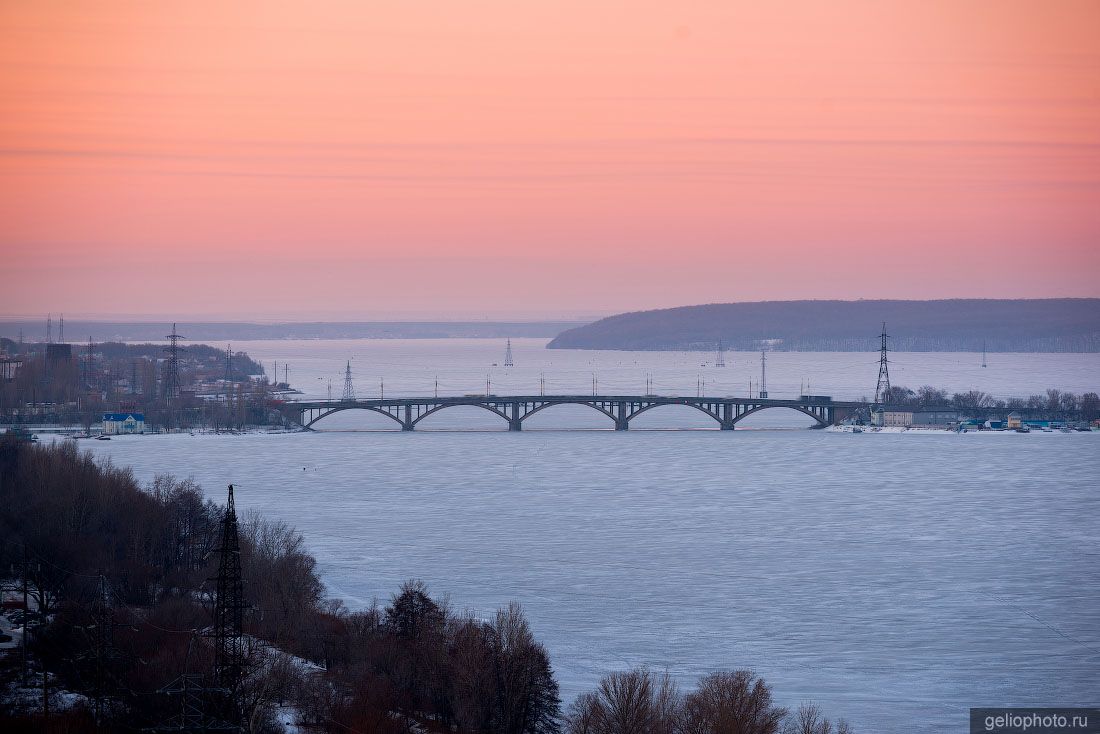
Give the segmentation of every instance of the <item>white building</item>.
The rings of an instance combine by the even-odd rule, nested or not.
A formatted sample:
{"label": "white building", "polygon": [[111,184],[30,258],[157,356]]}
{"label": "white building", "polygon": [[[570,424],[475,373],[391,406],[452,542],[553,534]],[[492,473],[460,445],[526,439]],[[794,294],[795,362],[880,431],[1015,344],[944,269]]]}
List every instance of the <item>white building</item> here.
{"label": "white building", "polygon": [[139,434],[144,433],[145,424],[144,415],[141,413],[104,413],[102,418],[104,434],[110,435],[125,434]]}

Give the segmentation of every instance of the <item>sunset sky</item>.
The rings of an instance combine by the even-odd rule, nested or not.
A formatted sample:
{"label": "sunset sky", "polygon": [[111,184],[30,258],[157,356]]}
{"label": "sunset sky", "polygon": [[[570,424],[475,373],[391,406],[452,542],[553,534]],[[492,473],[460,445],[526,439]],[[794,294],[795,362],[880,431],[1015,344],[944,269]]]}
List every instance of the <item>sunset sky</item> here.
{"label": "sunset sky", "polygon": [[559,317],[707,302],[803,298],[1100,296],[1100,1],[979,0],[577,1],[134,2],[26,2],[0,3],[0,314],[170,314],[235,318]]}

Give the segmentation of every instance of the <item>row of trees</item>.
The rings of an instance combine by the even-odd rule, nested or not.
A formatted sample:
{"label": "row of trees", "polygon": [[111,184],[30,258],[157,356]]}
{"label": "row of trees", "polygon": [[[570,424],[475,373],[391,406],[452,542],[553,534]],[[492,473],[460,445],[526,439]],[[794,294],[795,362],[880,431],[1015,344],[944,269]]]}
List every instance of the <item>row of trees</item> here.
{"label": "row of trees", "polygon": [[605,677],[594,692],[583,694],[573,703],[566,719],[566,734],[778,734],[851,734],[852,729],[843,719],[833,724],[815,703],[803,703],[794,713],[775,705],[770,687],[751,671],[715,672],[701,677],[693,691],[683,694],[667,673],[655,674],[644,667],[629,671],[613,673]]}
{"label": "row of trees", "polygon": [[[303,537],[290,526],[249,513],[241,523],[241,555],[247,605],[248,673],[238,695],[242,731],[275,733],[278,706],[291,705],[302,722],[318,731],[394,734],[424,730],[476,734],[777,734],[832,734],[833,728],[812,706],[790,713],[774,705],[768,686],[749,672],[719,673],[701,679],[696,690],[682,694],[667,676],[639,670],[610,674],[595,692],[583,695],[564,713],[547,651],[534,636],[520,606],[512,604],[487,619],[456,613],[418,581],[405,583],[386,605],[353,612],[324,597],[324,588]],[[8,583],[18,588],[25,577],[32,603],[14,616],[30,630],[26,670],[18,653],[0,657],[0,723],[5,731],[35,730],[46,716],[71,731],[178,726],[179,699],[163,695],[188,680],[201,719],[224,709],[223,693],[208,688],[210,678],[193,676],[213,669],[213,646],[209,638],[218,535],[224,512],[193,483],[161,476],[142,489],[128,470],[97,462],[68,443],[39,446],[0,436],[0,567],[17,571]],[[84,694],[85,704],[58,711],[60,689]]]}
{"label": "row of trees", "polygon": [[1100,396],[1094,392],[1087,392],[1080,395],[1049,388],[1044,394],[1031,395],[1027,398],[1000,399],[981,391],[970,391],[962,393],[951,393],[946,390],[926,385],[915,390],[902,386],[892,386],[885,396],[884,403],[889,405],[904,406],[922,409],[947,409],[970,410],[995,409],[1008,410],[1026,410],[1042,412],[1052,418],[1079,418],[1083,420],[1094,420],[1100,417]]}

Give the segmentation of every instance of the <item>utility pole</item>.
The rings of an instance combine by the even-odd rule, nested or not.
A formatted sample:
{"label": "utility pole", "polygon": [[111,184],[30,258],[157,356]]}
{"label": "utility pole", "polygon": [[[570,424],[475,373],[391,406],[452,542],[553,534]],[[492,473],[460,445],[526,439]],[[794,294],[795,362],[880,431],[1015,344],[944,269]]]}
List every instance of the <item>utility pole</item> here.
{"label": "utility pole", "polygon": [[544,373],[540,373],[540,396],[545,396],[545,380]]}
{"label": "utility pole", "polygon": [[883,322],[882,330],[880,338],[880,353],[879,370],[874,400],[874,405],[881,405],[888,397],[891,389],[888,371],[888,349],[887,342],[888,336],[885,322]]}
{"label": "utility pole", "polygon": [[49,344],[53,343],[52,334],[53,334],[52,327],[52,313],[49,313],[48,315],[46,331],[46,343]]}
{"label": "utility pole", "polygon": [[434,392],[433,394],[435,398],[438,398],[439,393],[438,388],[439,383],[437,375],[434,380]]}
{"label": "utility pole", "polygon": [[59,343],[65,343],[64,332],[64,317],[62,313],[59,319]]}
{"label": "utility pole", "polygon": [[23,556],[21,566],[23,605],[21,647],[22,662],[22,685],[25,689],[29,684],[28,649],[29,597],[29,584],[28,580],[29,570],[29,563],[27,547],[24,542],[23,547]]}
{"label": "utility pole", "polygon": [[92,613],[95,631],[96,680],[95,685],[95,699],[94,718],[97,729],[101,726],[103,700],[105,696],[104,675],[104,666],[105,660],[110,654],[111,641],[110,636],[113,630],[114,622],[106,580],[105,576],[100,572],[97,599],[92,608]]}
{"label": "utility pole", "polygon": [[768,395],[766,383],[766,352],[762,350],[761,355],[761,379],[759,387],[759,393],[758,397],[764,399],[768,398]]}

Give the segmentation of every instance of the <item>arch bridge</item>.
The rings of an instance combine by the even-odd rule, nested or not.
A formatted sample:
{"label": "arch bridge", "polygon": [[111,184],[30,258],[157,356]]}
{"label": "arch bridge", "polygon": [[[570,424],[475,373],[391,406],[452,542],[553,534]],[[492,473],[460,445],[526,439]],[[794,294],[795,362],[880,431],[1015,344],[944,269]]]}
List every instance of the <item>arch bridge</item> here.
{"label": "arch bridge", "polygon": [[769,408],[788,408],[804,413],[817,421],[815,428],[822,428],[839,422],[868,405],[861,402],[839,402],[825,396],[802,396],[796,399],[692,397],[645,395],[638,396],[586,395],[499,396],[490,394],[453,397],[423,397],[337,401],[304,401],[288,403],[282,408],[291,421],[309,429],[318,421],[335,413],[350,410],[366,410],[383,414],[398,423],[403,431],[411,431],[425,418],[448,407],[467,406],[479,407],[497,415],[506,422],[510,431],[521,431],[527,418],[547,408],[558,405],[583,405],[598,411],[612,421],[616,430],[628,430],[631,419],[654,408],[667,405],[683,405],[699,410],[715,420],[723,430],[733,430],[736,424],[748,416]]}

